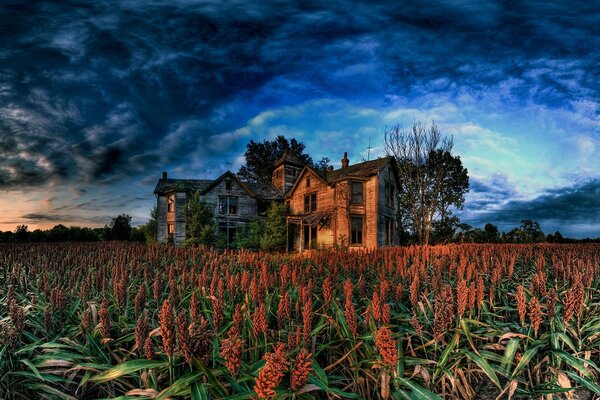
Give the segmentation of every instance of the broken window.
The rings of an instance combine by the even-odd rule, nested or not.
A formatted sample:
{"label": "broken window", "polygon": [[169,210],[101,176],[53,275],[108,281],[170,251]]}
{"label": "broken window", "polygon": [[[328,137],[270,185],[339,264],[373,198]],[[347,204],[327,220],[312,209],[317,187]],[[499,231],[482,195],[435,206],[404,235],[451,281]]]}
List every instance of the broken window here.
{"label": "broken window", "polygon": [[363,244],[363,230],[364,216],[351,216],[351,245],[358,245]]}

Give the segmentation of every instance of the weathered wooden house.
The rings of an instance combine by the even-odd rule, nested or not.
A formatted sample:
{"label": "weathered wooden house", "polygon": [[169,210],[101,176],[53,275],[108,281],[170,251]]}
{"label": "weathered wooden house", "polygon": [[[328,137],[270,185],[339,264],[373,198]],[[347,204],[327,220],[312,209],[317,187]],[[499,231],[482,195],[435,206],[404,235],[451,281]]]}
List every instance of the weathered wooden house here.
{"label": "weathered wooden house", "polygon": [[215,180],[173,179],[168,178],[167,173],[163,171],[163,177],[158,182],[154,191],[157,198],[157,220],[158,224],[157,235],[159,241],[172,241],[177,244],[186,241],[186,223],[185,212],[188,198],[198,191],[201,199],[211,208],[215,216],[220,236],[224,238],[226,247],[231,247],[235,242],[236,236],[243,226],[264,212],[272,201],[280,201],[282,193],[272,185],[252,185],[241,182],[234,173],[227,171]]}
{"label": "weathered wooden house", "polygon": [[345,152],[341,168],[335,171],[331,167],[323,176],[305,165],[292,188],[284,195],[290,213],[287,218],[288,251],[300,251],[321,246],[326,247],[336,245],[354,248],[371,248],[397,245],[399,241],[397,225],[396,199],[399,185],[397,170],[393,157],[387,157],[360,163],[351,166]]}
{"label": "weathered wooden house", "polygon": [[271,184],[249,184],[240,181],[236,175],[228,171],[214,180],[170,179],[165,172],[154,190],[157,200],[158,240],[180,243],[186,239],[185,208],[189,197],[198,190],[201,197],[212,209],[217,221],[219,232],[225,239],[228,248],[235,243],[236,236],[247,223],[261,216],[271,202],[284,200],[288,206],[287,227],[287,247],[289,251],[301,251],[312,248],[337,245],[355,248],[372,248],[398,244],[396,201],[399,186],[397,170],[392,156],[351,165],[345,152],[341,169],[335,170],[331,167],[323,174],[318,173],[291,154],[285,153],[275,162]]}

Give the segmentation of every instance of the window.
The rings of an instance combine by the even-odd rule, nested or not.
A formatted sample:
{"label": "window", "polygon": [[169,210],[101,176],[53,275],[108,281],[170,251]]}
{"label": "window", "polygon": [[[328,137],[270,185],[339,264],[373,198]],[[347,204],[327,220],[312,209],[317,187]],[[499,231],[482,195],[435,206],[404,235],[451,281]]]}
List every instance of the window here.
{"label": "window", "polygon": [[364,218],[361,216],[351,216],[351,245],[358,245],[363,244],[363,226]]}
{"label": "window", "polygon": [[306,187],[311,187],[311,180],[309,176],[306,180]]}
{"label": "window", "polygon": [[168,233],[169,235],[173,235],[175,232],[175,228],[174,224],[168,224]]}
{"label": "window", "polygon": [[233,214],[237,214],[238,204],[238,198],[234,196],[219,196],[218,213],[222,215]]}
{"label": "window", "polygon": [[275,178],[277,178],[277,180],[280,176],[280,171],[279,169],[275,171]]}
{"label": "window", "polygon": [[232,248],[236,248],[237,228],[235,224],[229,223],[223,223],[219,225],[219,233],[220,239],[227,249]]}
{"label": "window", "polygon": [[387,217],[385,219],[385,245],[389,246],[394,245],[394,222],[391,218]]}
{"label": "window", "polygon": [[175,210],[175,196],[176,195],[172,194],[168,196],[168,212],[174,212]]}
{"label": "window", "polygon": [[386,206],[391,207],[389,208],[395,209],[396,197],[395,192],[395,188],[392,184],[388,183],[385,184],[386,196]]}
{"label": "window", "polygon": [[363,183],[361,182],[352,182],[351,185],[351,204],[362,204],[364,203],[363,192]]}
{"label": "window", "polygon": [[316,192],[311,194],[305,195],[304,202],[304,212],[307,213],[312,212],[317,210],[317,196]]}
{"label": "window", "polygon": [[226,190],[229,191],[230,191],[232,187],[232,183],[231,180],[226,180],[225,182]]}
{"label": "window", "polygon": [[229,214],[237,214],[237,205],[238,201],[237,197],[229,197]]}

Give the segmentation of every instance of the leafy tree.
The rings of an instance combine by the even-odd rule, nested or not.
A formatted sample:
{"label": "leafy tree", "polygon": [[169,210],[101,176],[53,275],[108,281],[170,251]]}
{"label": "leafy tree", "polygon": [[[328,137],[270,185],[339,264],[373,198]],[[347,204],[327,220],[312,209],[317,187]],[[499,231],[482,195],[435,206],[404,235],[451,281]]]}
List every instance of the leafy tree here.
{"label": "leafy tree", "polygon": [[188,200],[186,211],[186,235],[187,237],[186,242],[189,244],[203,244],[208,246],[216,244],[216,225],[213,213],[210,207],[200,199],[200,192],[195,192]]}
{"label": "leafy tree", "polygon": [[305,145],[294,138],[289,140],[281,134],[271,141],[265,140],[262,142],[256,142],[252,140],[246,145],[246,150],[244,154],[246,162],[240,169],[237,174],[240,179],[247,182],[258,183],[270,183],[274,164],[287,150],[289,154],[297,157],[306,164],[320,171],[326,169],[329,159],[325,158],[315,164],[310,156],[304,153]]}
{"label": "leafy tree", "polygon": [[280,251],[285,250],[286,240],[286,216],[287,208],[285,204],[277,203],[272,203],[267,212],[267,218],[264,227],[264,232],[261,237],[260,242],[260,248],[265,251]]}
{"label": "leafy tree", "polygon": [[157,231],[158,227],[157,216],[157,208],[156,206],[151,209],[150,214],[150,218],[144,227],[143,232],[147,243],[154,243],[157,239]]}
{"label": "leafy tree", "polygon": [[515,228],[508,232],[506,235],[505,241],[512,243],[536,243],[543,242],[547,239],[537,222],[530,220],[522,220],[520,227]]}
{"label": "leafy tree", "polygon": [[260,218],[256,218],[245,226],[241,236],[240,234],[237,240],[237,243],[240,248],[244,248],[254,250],[260,250],[261,240],[265,228],[265,224],[264,220]]}
{"label": "leafy tree", "polygon": [[459,217],[453,216],[451,217],[441,218],[438,220],[433,222],[432,227],[431,238],[431,242],[438,244],[450,242],[453,238],[456,232],[459,222]]}
{"label": "leafy tree", "polygon": [[48,231],[47,232],[47,241],[52,242],[67,241],[68,239],[69,228],[61,224],[57,224],[59,225],[56,225]]}
{"label": "leafy tree", "polygon": [[564,239],[562,235],[559,231],[557,231],[553,234],[548,234],[546,238],[546,241],[550,243],[563,243],[564,241]]}
{"label": "leafy tree", "polygon": [[412,231],[422,245],[429,245],[432,228],[435,222],[440,221],[444,222],[451,217],[452,209],[461,209],[464,202],[464,195],[469,189],[468,171],[462,166],[460,157],[452,155],[453,140],[444,136],[434,122],[429,126],[415,120],[410,128],[403,128],[397,125],[385,131],[385,147],[388,154],[396,158],[401,186],[399,192],[399,208],[401,215],[406,216],[400,220],[406,224],[401,229]]}
{"label": "leafy tree", "polygon": [[28,241],[30,234],[28,230],[28,226],[26,225],[18,225],[15,231],[15,240],[18,242],[24,242]]}
{"label": "leafy tree", "polygon": [[484,230],[486,238],[486,242],[491,243],[498,243],[500,240],[500,236],[499,231],[497,226],[490,223],[488,223],[484,226]]}
{"label": "leafy tree", "polygon": [[132,229],[131,224],[131,216],[126,214],[122,214],[112,219],[109,229],[110,229],[110,240],[130,240],[131,233]]}

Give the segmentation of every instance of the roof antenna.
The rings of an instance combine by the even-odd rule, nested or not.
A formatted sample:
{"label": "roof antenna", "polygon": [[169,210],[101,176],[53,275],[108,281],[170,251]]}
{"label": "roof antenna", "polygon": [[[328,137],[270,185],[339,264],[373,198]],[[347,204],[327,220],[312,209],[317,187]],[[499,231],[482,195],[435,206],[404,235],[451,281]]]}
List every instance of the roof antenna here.
{"label": "roof antenna", "polygon": [[372,148],[370,143],[371,141],[369,137],[368,147],[367,148],[368,152],[367,157],[367,161],[371,160],[370,159],[370,152],[373,147]]}

